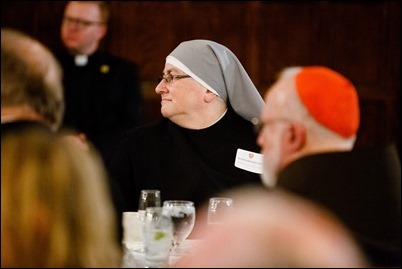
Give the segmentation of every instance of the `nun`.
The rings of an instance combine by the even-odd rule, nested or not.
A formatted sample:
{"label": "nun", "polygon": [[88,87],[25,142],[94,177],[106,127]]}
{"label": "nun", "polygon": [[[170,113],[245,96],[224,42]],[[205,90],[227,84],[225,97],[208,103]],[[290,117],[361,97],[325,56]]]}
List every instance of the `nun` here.
{"label": "nun", "polygon": [[161,113],[164,117],[161,121],[137,128],[129,132],[117,151],[111,167],[111,178],[119,186],[122,196],[117,198],[124,203],[124,211],[137,211],[139,196],[142,189],[159,189],[163,200],[191,200],[197,208],[210,198],[230,189],[245,184],[256,184],[261,185],[262,159],[254,130],[253,119],[258,118],[264,103],[261,96],[237,57],[226,47],[211,40],[191,40],[180,43],[167,57],[162,74],[155,90],[161,99]]}

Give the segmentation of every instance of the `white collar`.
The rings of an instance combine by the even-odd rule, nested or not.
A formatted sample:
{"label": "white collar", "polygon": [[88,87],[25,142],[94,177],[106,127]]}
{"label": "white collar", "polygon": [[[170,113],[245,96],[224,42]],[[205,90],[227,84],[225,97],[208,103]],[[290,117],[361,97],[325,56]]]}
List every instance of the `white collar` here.
{"label": "white collar", "polygon": [[75,55],[74,60],[76,66],[85,66],[88,62],[88,56],[86,55]]}

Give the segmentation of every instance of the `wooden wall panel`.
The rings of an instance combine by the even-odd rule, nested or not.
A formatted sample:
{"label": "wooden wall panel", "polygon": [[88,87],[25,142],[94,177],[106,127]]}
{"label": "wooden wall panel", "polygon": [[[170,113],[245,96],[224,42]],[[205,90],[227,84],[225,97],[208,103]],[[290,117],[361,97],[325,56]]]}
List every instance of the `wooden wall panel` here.
{"label": "wooden wall panel", "polygon": [[[150,122],[160,118],[160,100],[154,91],[156,84],[155,79],[163,69],[165,58],[181,41],[198,38],[215,40],[227,46],[238,56],[262,95],[274,81],[278,72],[287,66],[298,65],[326,65],[348,76],[356,86],[359,92],[362,111],[361,124],[357,146],[373,145],[389,141],[396,141],[400,150],[400,101],[401,81],[400,77],[401,55],[401,3],[397,1],[379,1],[366,3],[355,1],[350,2],[320,1],[293,2],[285,1],[225,1],[221,2],[209,1],[111,1],[113,17],[110,26],[110,30],[103,43],[102,48],[115,54],[132,60],[138,63],[140,67],[143,90],[146,100],[145,112]],[[37,38],[52,49],[60,49],[59,30],[62,13],[66,1],[1,1],[1,24],[19,29]]]}
{"label": "wooden wall panel", "polygon": [[170,2],[156,2],[152,1],[146,2],[142,1],[130,2],[115,1],[113,6],[114,14],[114,20],[110,28],[109,45],[110,50],[117,52],[120,56],[129,58],[134,61],[141,64],[141,76],[143,80],[150,81],[155,81],[163,69],[165,57],[174,47],[177,42],[175,31],[179,32],[183,32],[183,27],[174,23],[174,21],[166,18],[176,17],[175,13],[174,4]]}
{"label": "wooden wall panel", "polygon": [[35,10],[38,4],[33,1],[1,1],[1,25],[2,27],[6,26],[13,27],[27,33],[31,35],[35,35],[32,25],[34,22]]}
{"label": "wooden wall panel", "polygon": [[287,66],[304,65],[310,64],[315,61],[315,54],[319,45],[317,38],[318,29],[317,28],[318,24],[316,23],[317,17],[314,11],[314,3],[304,4],[298,4],[271,2],[264,2],[262,9],[262,22],[261,31],[259,34],[260,51],[261,55],[260,62],[260,79],[256,84],[265,91],[267,87],[273,83],[277,75],[277,73]]}
{"label": "wooden wall panel", "polygon": [[333,59],[333,66],[351,78],[358,78],[358,84],[367,86],[372,85],[379,85],[379,72],[382,54],[382,50],[377,49],[381,47],[381,41],[385,36],[382,34],[384,29],[384,24],[382,20],[382,4],[367,4],[363,10],[360,5],[350,3],[344,6],[336,5],[331,5],[332,14],[329,18],[328,24],[331,36],[329,37],[332,44],[331,48]]}

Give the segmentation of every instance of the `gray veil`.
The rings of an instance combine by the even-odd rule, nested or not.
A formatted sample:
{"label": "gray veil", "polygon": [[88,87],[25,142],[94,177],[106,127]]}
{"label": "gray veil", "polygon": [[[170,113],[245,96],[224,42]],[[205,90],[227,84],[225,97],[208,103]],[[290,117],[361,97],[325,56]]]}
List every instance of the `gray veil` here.
{"label": "gray veil", "polygon": [[166,62],[171,64],[185,72],[202,85],[221,97],[227,103],[228,100],[234,111],[245,119],[249,121],[260,116],[260,112],[263,106],[264,101],[237,57],[226,47],[213,41],[199,39],[182,42],[167,56]]}

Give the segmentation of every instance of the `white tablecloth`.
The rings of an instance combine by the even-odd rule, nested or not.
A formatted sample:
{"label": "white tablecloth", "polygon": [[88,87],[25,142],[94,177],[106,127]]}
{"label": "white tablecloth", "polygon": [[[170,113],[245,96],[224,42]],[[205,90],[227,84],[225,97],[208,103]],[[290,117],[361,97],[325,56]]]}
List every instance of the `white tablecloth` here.
{"label": "white tablecloth", "polygon": [[[137,251],[137,250],[142,248],[142,242],[134,242],[130,243],[123,243],[124,254],[123,259],[122,268],[144,268],[145,253],[141,252]],[[201,240],[191,240],[189,239],[184,241],[182,246],[183,248],[183,253],[191,253],[194,248],[196,248],[200,241]],[[180,257],[180,255],[175,255],[171,254],[169,264],[175,263]]]}

